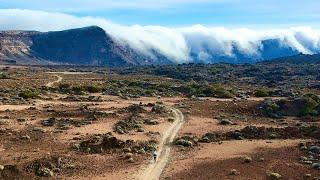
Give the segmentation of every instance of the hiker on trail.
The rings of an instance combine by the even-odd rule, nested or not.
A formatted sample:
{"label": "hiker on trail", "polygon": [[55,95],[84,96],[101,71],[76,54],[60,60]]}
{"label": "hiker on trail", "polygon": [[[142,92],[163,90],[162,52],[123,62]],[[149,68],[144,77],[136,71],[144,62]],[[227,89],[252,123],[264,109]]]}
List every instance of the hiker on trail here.
{"label": "hiker on trail", "polygon": [[157,157],[158,155],[156,149],[153,154],[154,163],[155,162],[157,161]]}

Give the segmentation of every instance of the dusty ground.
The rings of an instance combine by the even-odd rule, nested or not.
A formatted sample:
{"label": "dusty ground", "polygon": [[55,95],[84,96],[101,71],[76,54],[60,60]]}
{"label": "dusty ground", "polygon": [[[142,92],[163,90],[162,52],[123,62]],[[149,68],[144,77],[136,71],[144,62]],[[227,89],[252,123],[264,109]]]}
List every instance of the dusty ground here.
{"label": "dusty ground", "polygon": [[[171,161],[162,175],[160,179],[268,179],[269,174],[275,172],[281,174],[283,179],[304,179],[306,174],[311,174],[311,179],[320,176],[320,172],[305,165],[298,163],[299,157],[304,155],[299,149],[298,144],[302,142],[314,141],[307,139],[293,139],[283,140],[239,140],[225,141],[207,144],[203,142],[191,149],[175,147],[171,157]],[[242,129],[247,126],[251,125],[259,127],[270,127],[279,128],[289,126],[294,126],[301,119],[291,117],[281,120],[274,121],[273,119],[263,117],[255,107],[259,102],[260,99],[251,99],[247,101],[239,101],[235,102],[228,100],[210,98],[206,100],[188,100],[183,102],[190,108],[185,108],[183,112],[187,114],[187,121],[180,132],[179,136],[195,136],[200,137],[204,134],[210,132],[228,132]],[[235,125],[220,125],[218,119],[219,115],[231,120]],[[252,163],[244,163],[244,157],[252,157]],[[237,171],[237,175],[231,174],[233,168]]]}
{"label": "dusty ground", "polygon": [[[200,138],[207,133],[226,133],[231,131],[240,130],[248,126],[283,128],[289,126],[294,126],[303,120],[296,117],[289,117],[278,120],[264,117],[257,107],[264,98],[250,98],[246,100],[242,100],[207,98],[193,99],[178,96],[172,97],[151,97],[125,98],[118,96],[105,95],[101,93],[89,93],[78,95],[64,93],[54,90],[62,84],[81,85],[93,84],[105,85],[107,79],[103,73],[67,71],[36,67],[15,67],[8,70],[12,78],[8,79],[0,79],[0,89],[15,89],[43,87],[44,91],[39,97],[25,101],[7,102],[0,104],[0,167],[5,166],[0,172],[0,179],[42,179],[37,173],[37,169],[45,167],[51,167],[54,179],[159,179],[213,179],[267,179],[268,175],[273,172],[281,174],[283,179],[304,179],[306,174],[311,174],[311,178],[320,177],[320,172],[307,165],[299,163],[299,156],[307,156],[299,148],[298,144],[302,142],[314,142],[316,139],[308,138],[271,139],[233,140],[210,143],[200,143],[192,148],[185,148],[173,145],[175,136],[195,136]],[[128,161],[124,149],[110,149],[96,153],[75,148],[82,142],[102,136],[111,131],[113,137],[122,142],[129,140],[140,143],[155,140],[158,144],[160,156],[157,163],[151,162],[151,152],[139,153],[132,153],[133,162]],[[139,132],[137,128],[130,130],[124,134],[115,131],[115,127],[118,122],[129,118],[131,115],[135,120],[148,119],[156,120],[158,124],[152,125],[142,124],[143,132]],[[161,102],[171,110],[163,114],[157,114],[151,111],[157,102]],[[136,114],[128,110],[133,105],[141,106],[144,110]],[[219,119],[230,119],[234,125],[219,125]],[[44,125],[44,121],[55,117],[55,124],[49,125]],[[252,157],[252,162],[244,163],[243,157]],[[77,100],[67,99],[71,96],[77,96]],[[236,175],[231,174],[232,168],[237,171]],[[99,98],[90,101],[90,96]],[[307,122],[314,124],[319,126],[318,122]]]}

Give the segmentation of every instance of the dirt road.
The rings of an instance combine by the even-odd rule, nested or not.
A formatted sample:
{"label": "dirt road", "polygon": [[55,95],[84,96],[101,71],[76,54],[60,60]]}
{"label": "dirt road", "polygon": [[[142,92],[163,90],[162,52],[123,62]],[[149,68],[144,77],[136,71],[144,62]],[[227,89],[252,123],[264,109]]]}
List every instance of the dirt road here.
{"label": "dirt road", "polygon": [[155,163],[152,162],[145,170],[139,179],[144,180],[158,180],[160,177],[169,159],[170,152],[171,148],[170,144],[172,143],[175,137],[182,126],[184,122],[184,116],[180,110],[174,108],[170,108],[174,114],[175,120],[169,129],[164,133],[158,148],[158,152],[159,156],[157,162]]}
{"label": "dirt road", "polygon": [[50,82],[45,85],[48,87],[53,87],[54,84],[57,83],[61,82],[63,79],[62,77],[58,75],[53,75],[58,78],[57,79],[57,80]]}

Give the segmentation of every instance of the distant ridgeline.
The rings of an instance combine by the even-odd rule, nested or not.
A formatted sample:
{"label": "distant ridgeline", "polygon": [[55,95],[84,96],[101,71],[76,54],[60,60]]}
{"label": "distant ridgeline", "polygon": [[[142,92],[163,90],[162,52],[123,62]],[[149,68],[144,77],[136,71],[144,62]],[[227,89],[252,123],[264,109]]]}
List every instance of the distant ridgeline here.
{"label": "distant ridgeline", "polygon": [[[153,49],[153,56],[142,53],[124,43],[121,43],[115,40],[102,29],[95,26],[90,27],[52,32],[20,31],[4,31],[0,32],[0,64],[14,64],[37,65],[52,65],[56,64],[71,65],[83,65],[106,66],[114,67],[123,66],[150,65],[155,65],[174,64],[175,62]],[[211,60],[203,61],[191,48],[190,52],[191,62],[196,63],[216,63],[220,62],[235,63],[253,63],[258,61],[280,58],[273,61],[291,61],[297,63],[305,61],[319,62],[319,55],[299,55],[298,51],[290,47],[282,45],[280,40],[274,39],[261,41],[263,48],[258,50],[260,56],[252,55],[247,55],[241,52],[236,44],[233,45],[233,52],[234,56],[230,57],[229,56],[217,55],[217,53],[208,50],[206,53],[209,55]]]}

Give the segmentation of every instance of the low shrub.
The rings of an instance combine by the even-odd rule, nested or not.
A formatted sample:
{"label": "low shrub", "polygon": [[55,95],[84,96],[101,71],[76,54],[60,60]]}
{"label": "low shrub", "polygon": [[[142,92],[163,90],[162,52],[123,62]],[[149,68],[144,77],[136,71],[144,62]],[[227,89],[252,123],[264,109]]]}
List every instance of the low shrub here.
{"label": "low shrub", "polygon": [[21,97],[25,99],[28,99],[35,98],[39,97],[40,93],[39,90],[33,89],[29,89],[25,90],[19,93],[19,97]]}
{"label": "low shrub", "polygon": [[256,97],[268,97],[270,94],[270,92],[266,89],[257,89],[254,94]]}

